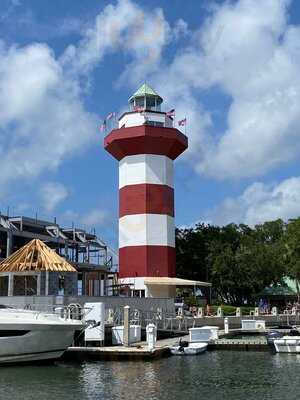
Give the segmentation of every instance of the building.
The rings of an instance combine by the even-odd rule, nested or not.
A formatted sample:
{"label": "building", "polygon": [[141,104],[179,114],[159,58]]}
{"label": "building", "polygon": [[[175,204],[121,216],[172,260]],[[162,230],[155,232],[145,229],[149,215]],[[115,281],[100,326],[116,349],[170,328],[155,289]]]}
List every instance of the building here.
{"label": "building", "polygon": [[[111,289],[114,272],[117,268],[117,256],[115,259],[106,244],[93,233],[89,233],[84,230],[74,226],[70,228],[63,228],[54,221],[53,222],[21,216],[16,216],[12,217],[0,215],[0,261],[10,256],[33,239],[38,239],[42,241],[75,268],[77,272],[77,295],[100,296],[112,294],[112,289]],[[64,294],[64,288],[62,284],[63,278],[58,287],[60,294]]]}
{"label": "building", "polygon": [[72,296],[78,295],[78,277],[77,270],[63,258],[50,248],[38,239],[33,239],[27,244],[5,259],[0,262],[0,296],[56,296],[62,294]]}
{"label": "building", "polygon": [[184,134],[174,127],[173,119],[170,114],[161,110],[163,99],[148,84],[143,84],[129,99],[129,110],[120,116],[118,127],[106,136],[104,140],[104,147],[119,163],[119,284],[125,288],[123,292],[142,297],[175,297],[175,290],[177,285],[198,286],[200,282],[182,280],[176,279],[175,262],[174,192],[173,173],[173,161],[188,148],[188,139]]}

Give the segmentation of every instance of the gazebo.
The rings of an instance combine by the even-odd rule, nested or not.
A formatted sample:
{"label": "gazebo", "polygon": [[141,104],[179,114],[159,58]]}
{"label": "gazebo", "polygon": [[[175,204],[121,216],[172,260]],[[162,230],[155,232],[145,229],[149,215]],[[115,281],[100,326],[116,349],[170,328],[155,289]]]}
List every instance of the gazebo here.
{"label": "gazebo", "polygon": [[75,268],[44,243],[38,239],[34,239],[7,258],[0,263],[0,296],[53,295],[77,295],[77,272]]}

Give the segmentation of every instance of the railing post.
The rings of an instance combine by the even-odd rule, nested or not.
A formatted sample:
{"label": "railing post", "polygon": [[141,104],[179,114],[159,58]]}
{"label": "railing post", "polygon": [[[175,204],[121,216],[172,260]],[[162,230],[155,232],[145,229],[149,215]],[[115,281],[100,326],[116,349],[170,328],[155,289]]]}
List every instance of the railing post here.
{"label": "railing post", "polygon": [[125,306],[124,309],[124,322],[123,339],[123,343],[125,347],[129,347],[130,343],[130,320],[129,316],[130,312],[130,306]]}

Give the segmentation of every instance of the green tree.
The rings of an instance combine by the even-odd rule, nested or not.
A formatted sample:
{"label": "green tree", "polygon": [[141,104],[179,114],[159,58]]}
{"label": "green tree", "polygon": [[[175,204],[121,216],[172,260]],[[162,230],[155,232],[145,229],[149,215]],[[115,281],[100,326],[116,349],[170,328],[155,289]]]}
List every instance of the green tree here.
{"label": "green tree", "polygon": [[296,280],[297,286],[298,300],[299,302],[300,296],[299,284],[300,280],[300,218],[289,221],[287,226],[286,231],[283,237],[283,241],[285,248],[285,257],[287,268],[287,274],[292,278]]}
{"label": "green tree", "polygon": [[231,224],[221,227],[199,224],[194,228],[176,231],[177,258],[177,272],[180,277],[199,280],[204,280],[212,282],[214,296],[223,302],[240,305],[245,301],[252,303],[258,293],[271,284],[280,282],[285,274],[285,247],[282,240],[285,228],[285,224],[281,220],[277,220],[256,226],[252,228],[244,224],[239,225]]}

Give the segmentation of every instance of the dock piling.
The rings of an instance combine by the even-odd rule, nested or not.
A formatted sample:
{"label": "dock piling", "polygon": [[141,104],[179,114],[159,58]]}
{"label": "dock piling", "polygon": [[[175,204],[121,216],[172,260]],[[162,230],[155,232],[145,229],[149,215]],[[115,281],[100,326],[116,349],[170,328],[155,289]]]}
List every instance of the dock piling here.
{"label": "dock piling", "polygon": [[125,306],[124,309],[124,331],[123,342],[125,347],[129,347],[130,343],[130,306]]}

